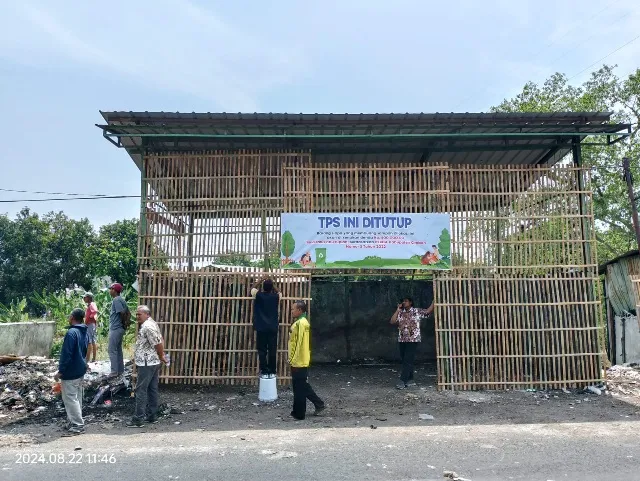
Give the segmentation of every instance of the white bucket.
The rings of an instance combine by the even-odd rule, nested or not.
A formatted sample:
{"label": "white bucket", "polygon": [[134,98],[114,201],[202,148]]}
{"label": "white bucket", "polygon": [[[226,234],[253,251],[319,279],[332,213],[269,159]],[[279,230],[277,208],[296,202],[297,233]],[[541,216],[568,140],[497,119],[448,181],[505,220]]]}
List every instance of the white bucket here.
{"label": "white bucket", "polygon": [[274,377],[270,378],[266,378],[260,377],[259,386],[259,394],[258,399],[262,402],[272,402],[278,399],[277,391],[277,379]]}

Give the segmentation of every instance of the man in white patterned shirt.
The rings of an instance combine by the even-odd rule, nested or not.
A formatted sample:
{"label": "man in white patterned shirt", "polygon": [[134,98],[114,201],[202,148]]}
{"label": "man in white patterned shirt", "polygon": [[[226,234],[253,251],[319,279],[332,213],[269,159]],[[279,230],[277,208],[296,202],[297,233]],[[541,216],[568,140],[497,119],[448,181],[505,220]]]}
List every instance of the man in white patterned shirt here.
{"label": "man in white patterned shirt", "polygon": [[135,413],[131,421],[127,423],[128,427],[136,428],[143,427],[145,420],[150,423],[157,423],[159,371],[162,363],[166,363],[163,345],[163,338],[156,322],[151,318],[149,307],[142,305],[137,308],[136,316],[138,324],[138,335],[136,341],[134,355],[137,373],[135,396],[136,404]]}

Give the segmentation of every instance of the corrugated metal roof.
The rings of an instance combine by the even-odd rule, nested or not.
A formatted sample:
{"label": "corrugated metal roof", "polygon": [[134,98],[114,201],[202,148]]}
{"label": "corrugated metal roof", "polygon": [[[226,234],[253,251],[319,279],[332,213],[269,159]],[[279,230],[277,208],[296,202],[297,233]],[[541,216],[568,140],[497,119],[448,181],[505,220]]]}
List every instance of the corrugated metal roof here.
{"label": "corrugated metal roof", "polygon": [[606,295],[616,315],[624,315],[627,313],[635,313],[637,300],[636,299],[631,277],[640,275],[640,257],[638,249],[634,249],[611,260],[599,266],[599,274],[605,274]]}
{"label": "corrugated metal roof", "polygon": [[640,255],[639,249],[635,249],[627,252],[615,258],[604,263],[599,266],[599,274],[601,275],[606,272],[606,268],[610,265],[618,262],[629,257],[632,257]]}
{"label": "corrugated metal roof", "polygon": [[106,132],[118,138],[137,163],[142,145],[153,151],[251,149],[283,149],[312,150],[316,162],[412,162],[416,161],[445,162],[452,164],[553,164],[569,153],[575,137],[581,139],[594,133],[611,134],[614,138],[628,131],[628,124],[610,124],[610,112],[548,113],[452,113],[350,114],[229,113],[101,112],[107,124],[99,126]]}
{"label": "corrugated metal roof", "polygon": [[609,123],[611,112],[564,112],[542,113],[410,113],[337,114],[269,113],[196,113],[164,112],[100,111],[106,122],[139,121],[150,121],[155,122],[159,120],[170,122],[180,121],[186,123],[208,121],[227,123],[240,123],[245,124],[253,122],[263,123],[282,122],[288,123],[292,122],[341,124],[341,123],[368,124],[382,123],[403,125],[408,123],[415,122],[423,124],[440,122],[449,123],[485,124],[493,122],[498,123],[531,123],[535,124],[552,123],[575,123],[579,124],[598,123]]}

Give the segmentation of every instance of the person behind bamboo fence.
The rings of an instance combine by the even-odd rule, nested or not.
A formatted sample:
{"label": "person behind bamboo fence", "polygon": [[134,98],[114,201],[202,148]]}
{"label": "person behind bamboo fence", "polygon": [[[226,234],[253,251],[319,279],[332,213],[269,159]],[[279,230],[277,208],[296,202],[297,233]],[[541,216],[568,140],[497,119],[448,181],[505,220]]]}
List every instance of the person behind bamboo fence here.
{"label": "person behind bamboo fence", "polygon": [[325,403],[314,391],[308,381],[308,369],[310,362],[311,355],[310,346],[310,324],[307,317],[307,306],[304,301],[299,300],[294,302],[291,309],[292,317],[294,321],[290,329],[289,346],[289,363],[291,367],[292,388],[294,397],[291,415],[294,419],[299,420],[305,419],[306,413],[306,400],[308,399],[314,404],[315,410],[314,415],[318,417],[325,409]]}
{"label": "person behind bamboo fence", "polygon": [[135,412],[130,422],[126,423],[128,427],[135,428],[143,427],[145,421],[149,423],[157,423],[158,399],[159,372],[162,364],[166,362],[163,344],[163,338],[157,324],[151,317],[149,308],[145,305],[137,307],[136,317],[139,328],[134,351],[134,356],[137,373],[135,392]]}
{"label": "person behind bamboo fence", "polygon": [[414,363],[417,350],[421,340],[420,322],[421,318],[428,317],[432,314],[434,307],[433,303],[426,309],[414,308],[413,301],[410,297],[405,297],[398,306],[390,321],[394,325],[398,325],[398,343],[402,366],[400,378],[396,386],[397,389],[403,389],[416,385],[414,378]]}
{"label": "person behind bamboo fence", "polygon": [[88,341],[87,358],[86,357],[87,362],[95,362],[97,354],[97,325],[98,311],[96,303],[94,301],[94,295],[90,292],[86,292],[83,299],[87,306],[85,314],[85,323],[87,327],[87,337]]}
{"label": "person behind bamboo fence", "polygon": [[280,294],[273,284],[272,279],[267,279],[262,282],[261,287],[259,282],[251,291],[252,296],[254,299],[253,326],[256,333],[256,342],[259,359],[260,376],[267,378],[275,378],[277,371],[277,363],[278,315],[278,310],[280,298]]}
{"label": "person behind bamboo fence", "polygon": [[64,338],[60,354],[58,371],[54,376],[55,381],[60,381],[62,398],[67,416],[68,421],[67,428],[63,436],[73,436],[85,433],[84,421],[82,415],[83,387],[83,381],[87,368],[86,358],[87,354],[87,327],[84,323],[85,312],[78,308],[72,311],[69,317],[70,326]]}
{"label": "person behind bamboo fence", "polygon": [[108,351],[110,362],[110,376],[116,376],[124,374],[124,360],[122,343],[125,333],[129,326],[131,321],[131,314],[127,305],[121,294],[123,289],[122,285],[118,283],[113,283],[108,290],[113,299],[110,312],[109,325]]}

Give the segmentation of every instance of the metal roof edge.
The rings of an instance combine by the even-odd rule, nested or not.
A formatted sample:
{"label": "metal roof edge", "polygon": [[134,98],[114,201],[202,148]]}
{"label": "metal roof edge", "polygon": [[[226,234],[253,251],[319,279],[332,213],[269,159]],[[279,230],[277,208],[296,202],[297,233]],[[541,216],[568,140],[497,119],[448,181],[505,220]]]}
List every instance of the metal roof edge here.
{"label": "metal roof edge", "polygon": [[640,251],[637,249],[633,249],[615,258],[604,263],[599,266],[598,271],[600,275],[606,273],[606,269],[609,265],[614,264],[626,258],[635,256],[640,255]]}

